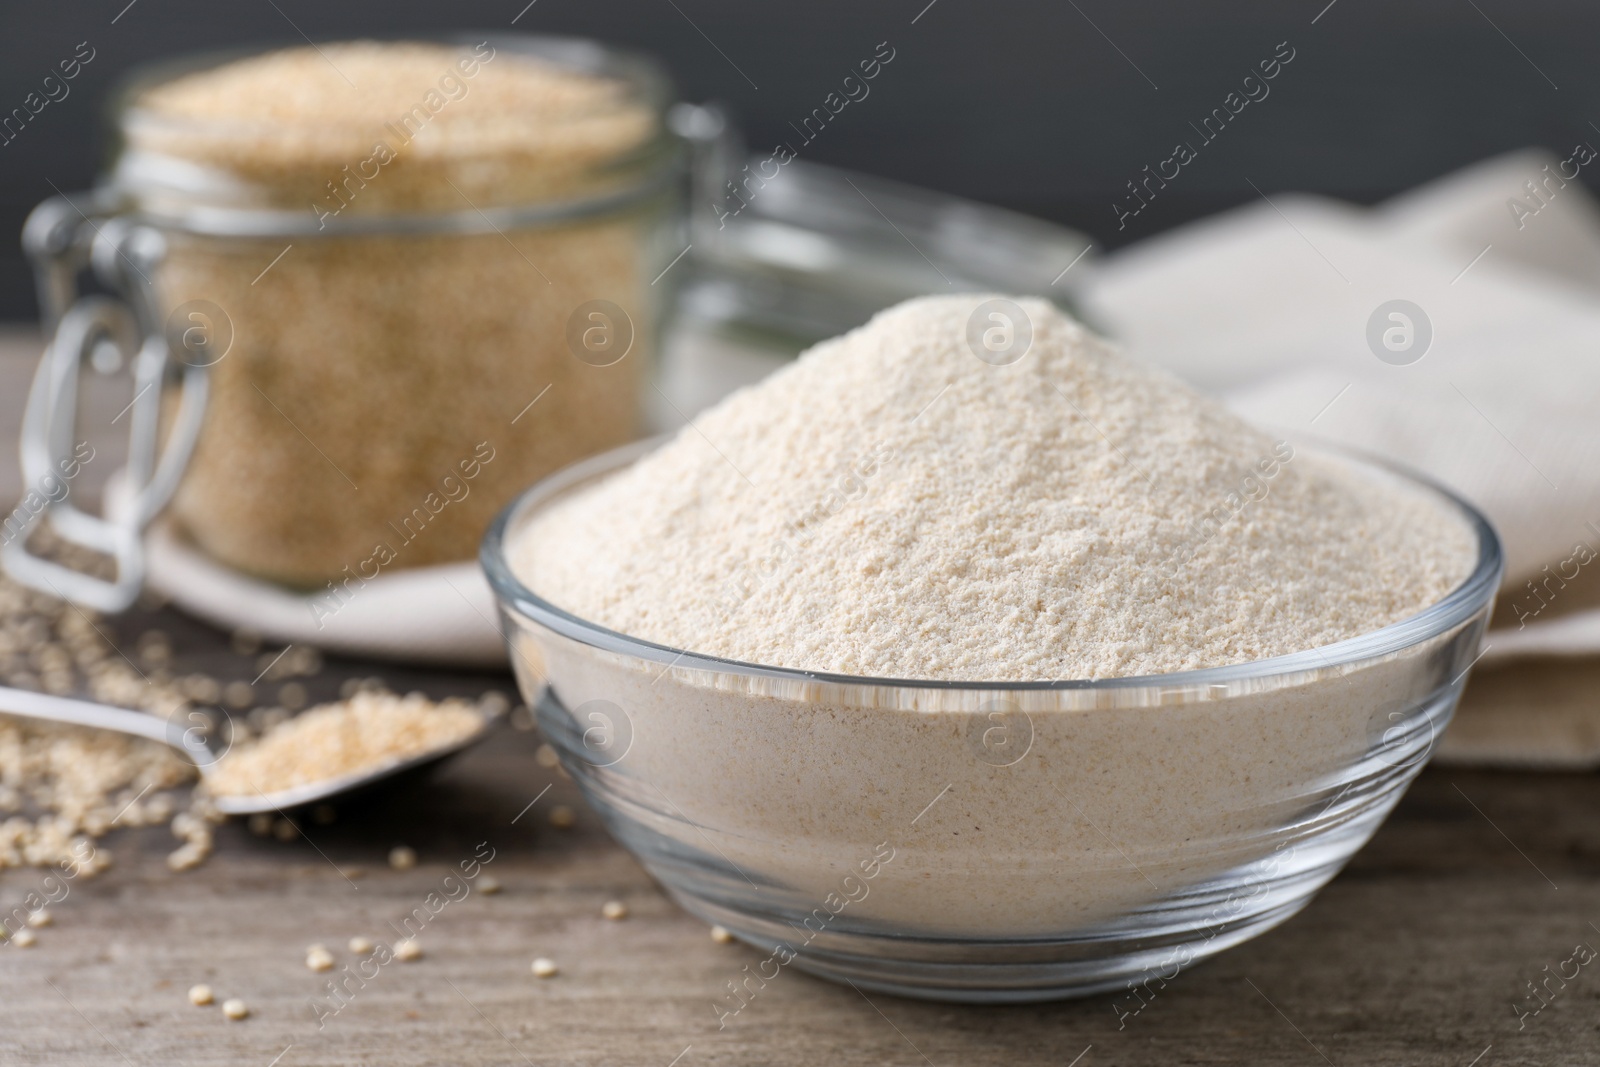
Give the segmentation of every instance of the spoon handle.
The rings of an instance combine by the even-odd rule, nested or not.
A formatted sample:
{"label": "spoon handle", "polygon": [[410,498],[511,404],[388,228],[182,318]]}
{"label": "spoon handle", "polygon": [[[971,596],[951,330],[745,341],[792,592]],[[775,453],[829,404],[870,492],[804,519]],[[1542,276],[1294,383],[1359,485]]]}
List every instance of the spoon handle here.
{"label": "spoon handle", "polygon": [[115,731],[147,738],[188,752],[177,736],[182,731],[168,720],[141,712],[91,702],[9,687],[0,687],[0,714],[5,714]]}

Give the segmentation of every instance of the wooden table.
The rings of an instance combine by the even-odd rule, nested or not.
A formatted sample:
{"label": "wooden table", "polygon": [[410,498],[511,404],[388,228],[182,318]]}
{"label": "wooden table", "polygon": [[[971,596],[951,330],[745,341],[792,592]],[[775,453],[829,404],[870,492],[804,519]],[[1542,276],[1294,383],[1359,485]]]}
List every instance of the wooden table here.
{"label": "wooden table", "polygon": [[[1181,975],[1136,1015],[1120,1020],[1112,997],[1036,1006],[979,1009],[863,994],[788,970],[721,1031],[712,1004],[755,952],[712,942],[702,924],[676,909],[582,807],[572,782],[534,760],[538,736],[506,726],[422,787],[372,796],[289,843],[255,836],[237,821],[219,828],[217,852],[198,870],[172,874],[162,859],[177,843],[161,829],[119,831],[102,840],[116,864],[97,880],[74,882],[33,949],[0,946],[0,1063],[93,1065],[588,1064],[696,1067],[703,1064],[1079,1064],[1437,1064],[1457,1067],[1600,1062],[1600,969],[1585,967],[1520,1024],[1515,1008],[1582,943],[1600,948],[1600,778],[1427,770],[1376,839],[1307,910],[1278,930]],[[329,979],[304,967],[305,947],[320,941],[347,964],[350,936],[394,940],[394,927],[483,842],[502,893],[474,894],[444,907],[422,933],[423,959],[385,966],[320,1027],[312,1003]],[[176,670],[249,678],[256,666],[203,626],[162,608],[116,620],[119,644],[154,626],[173,637]],[[346,677],[379,674],[392,686],[440,695],[512,688],[508,677],[409,672],[385,665],[333,661],[309,683],[313,700],[332,696]],[[186,990],[197,981],[248,1002],[253,1015],[240,1023],[187,1003]],[[40,881],[41,871],[0,871],[0,901],[7,911]],[[385,854],[400,842],[416,848],[422,862],[404,873],[387,868]],[[577,826],[561,831],[547,821],[554,804],[578,807]],[[560,976],[542,981],[529,973],[535,955],[558,961]],[[624,900],[631,915],[618,923],[601,918],[602,904]],[[18,399],[8,387],[0,405],[11,419]]]}

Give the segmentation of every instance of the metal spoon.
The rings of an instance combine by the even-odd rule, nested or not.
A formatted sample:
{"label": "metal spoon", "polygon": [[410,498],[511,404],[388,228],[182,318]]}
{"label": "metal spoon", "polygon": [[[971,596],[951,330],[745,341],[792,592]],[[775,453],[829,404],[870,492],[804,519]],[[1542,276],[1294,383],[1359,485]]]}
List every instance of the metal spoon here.
{"label": "metal spoon", "polygon": [[[231,739],[217,740],[215,722],[198,710],[192,712],[190,725],[119,707],[13,688],[0,687],[0,714],[115,731],[159,742],[178,750],[196,766],[204,780],[231,748]],[[404,760],[383,763],[366,770],[268,793],[211,795],[216,808],[223,813],[240,815],[285,810],[357,790],[404,773],[418,771],[440,762],[482,739],[496,716],[480,709],[481,725],[477,731],[456,742]]]}

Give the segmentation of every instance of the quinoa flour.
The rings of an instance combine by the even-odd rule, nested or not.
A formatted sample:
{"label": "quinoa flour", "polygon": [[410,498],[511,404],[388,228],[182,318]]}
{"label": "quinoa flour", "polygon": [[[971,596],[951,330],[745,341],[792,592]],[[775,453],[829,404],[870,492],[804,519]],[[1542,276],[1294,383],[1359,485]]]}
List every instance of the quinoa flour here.
{"label": "quinoa flour", "polygon": [[[981,295],[918,300],[895,308],[710,411],[651,455],[543,505],[510,544],[512,564],[530,588],[583,618],[666,645],[766,664],[858,675],[1002,682],[1002,689],[865,683],[719,671],[666,657],[632,657],[524,628],[516,663],[535,671],[576,724],[626,723],[628,746],[616,772],[584,775],[586,793],[643,841],[678,834],[671,853],[639,851],[677,898],[704,918],[771,942],[790,940],[862,857],[891,846],[895,857],[796,960],[801,967],[823,946],[873,955],[882,942],[859,944],[846,931],[980,941],[1078,942],[1064,957],[1077,960],[1142,930],[1190,931],[1189,960],[1215,952],[1255,924],[1281,921],[1371,833],[1416,765],[1391,763],[1391,730],[1425,703],[1439,724],[1480,631],[1459,626],[1389,655],[1340,660],[1230,686],[1003,688],[1008,681],[1125,675],[1219,665],[1311,648],[1393,623],[1439,599],[1472,569],[1475,532],[1443,502],[1373,468],[1298,452],[1168,378],[1127,361],[1045,302],[1022,301],[1032,345],[1010,365],[990,365],[966,341]],[[716,891],[682,872],[688,855]],[[748,896],[747,915],[723,902]]]}
{"label": "quinoa flour", "polygon": [[1288,654],[1358,636],[1416,614],[1466,578],[1476,557],[1476,537],[1464,522],[1417,489],[1292,449],[1164,373],[1136,364],[1043,300],[1018,301],[1031,323],[1032,345],[1016,363],[1000,367],[978,359],[967,343],[969,317],[985,296],[916,299],[881,313],[864,327],[817,346],[761,384],[734,394],[634,465],[553,505],[514,548],[516,566],[532,590],[584,619],[656,643],[747,662],[863,676],[963,680],[1030,680],[1127,676],[1206,668]]}

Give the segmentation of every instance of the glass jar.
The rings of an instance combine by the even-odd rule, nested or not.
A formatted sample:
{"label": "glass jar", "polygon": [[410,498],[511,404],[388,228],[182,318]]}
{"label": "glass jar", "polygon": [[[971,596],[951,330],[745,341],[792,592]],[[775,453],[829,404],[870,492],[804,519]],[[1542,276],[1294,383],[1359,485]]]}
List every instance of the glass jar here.
{"label": "glass jar", "polygon": [[[134,361],[133,443],[120,508],[105,521],[68,509],[52,515],[63,535],[115,556],[119,574],[109,585],[26,556],[19,539],[6,565],[22,579],[54,578],[57,591],[111,611],[130,603],[143,576],[138,533],[163,507],[194,546],[235,571],[316,591],[399,568],[470,559],[494,512],[530,480],[639,435],[665,287],[652,284],[683,246],[684,144],[665,123],[670,87],[654,63],[583,40],[497,36],[436,43],[361,42],[192,61],[149,72],[125,88],[114,114],[120,141],[109,177],[95,193],[45,202],[24,236],[39,269],[45,326],[55,333],[30,404],[31,463],[46,466],[69,444],[77,370],[110,342]],[[90,265],[127,300],[75,299],[77,272]]]}

